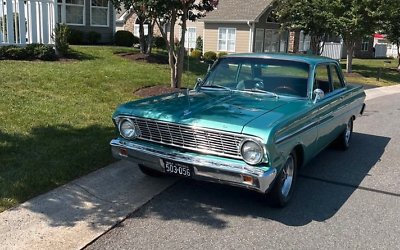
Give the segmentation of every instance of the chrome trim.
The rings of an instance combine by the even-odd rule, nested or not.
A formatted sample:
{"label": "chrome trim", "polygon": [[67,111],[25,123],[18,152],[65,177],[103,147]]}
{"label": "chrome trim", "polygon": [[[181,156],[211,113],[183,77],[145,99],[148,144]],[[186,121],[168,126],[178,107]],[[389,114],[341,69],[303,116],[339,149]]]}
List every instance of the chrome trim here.
{"label": "chrome trim", "polygon": [[[163,145],[165,145],[197,152],[224,157],[243,160],[241,155],[240,144],[243,140],[248,139],[256,140],[257,142],[262,144],[264,148],[265,147],[262,139],[257,137],[236,133],[219,130],[211,129],[197,126],[183,125],[176,123],[168,122],[145,118],[133,116],[119,115],[113,119],[118,124],[120,119],[131,119],[135,125],[138,129],[138,135],[137,139],[140,140],[152,142]],[[220,138],[222,148],[221,152],[217,152],[209,149],[203,148],[190,147],[184,145],[184,140],[181,136],[182,145],[177,144],[173,143],[173,139],[171,133],[170,135],[172,143],[156,140],[141,137],[142,132],[140,128],[137,123],[138,119],[140,121],[147,122],[147,121],[156,123],[158,128],[158,124],[167,125],[169,134],[171,131],[169,126],[174,126],[179,127],[180,134],[182,137],[181,130],[186,129],[192,130],[196,133],[205,132],[215,133],[220,136],[233,136],[234,140],[230,142],[230,146],[231,150],[226,150],[228,147],[226,142],[224,145],[224,141]],[[212,144],[212,143],[208,137],[207,139],[208,146],[209,145],[221,146],[216,144]],[[233,154],[232,148],[233,144],[236,148],[236,152]],[[196,137],[194,135],[195,144],[197,144]],[[226,145],[226,148],[223,146]],[[228,153],[226,152],[231,151]]]}
{"label": "chrome trim", "polygon": [[[165,168],[163,159],[189,164],[193,166],[195,175],[194,174],[194,179],[202,180],[221,183],[247,188],[264,193],[270,189],[277,175],[277,168],[267,168],[267,170],[257,167],[248,165],[244,162],[237,163],[227,162],[223,159],[213,159],[205,155],[190,155],[173,151],[169,149],[158,149],[139,144],[129,141],[122,141],[118,139],[113,139],[110,143],[112,150],[113,156],[118,159],[128,160],[135,163],[145,165],[145,166],[161,172],[165,172]],[[244,182],[243,175],[245,175],[253,177],[253,184]],[[120,149],[124,149],[128,151],[128,156],[120,154]]]}
{"label": "chrome trim", "polygon": [[305,130],[306,130],[311,127],[318,123],[319,122],[315,121],[303,127],[292,133],[285,136],[281,137],[277,139],[276,138],[276,142],[277,144],[285,140],[286,140],[291,137],[301,133]]}

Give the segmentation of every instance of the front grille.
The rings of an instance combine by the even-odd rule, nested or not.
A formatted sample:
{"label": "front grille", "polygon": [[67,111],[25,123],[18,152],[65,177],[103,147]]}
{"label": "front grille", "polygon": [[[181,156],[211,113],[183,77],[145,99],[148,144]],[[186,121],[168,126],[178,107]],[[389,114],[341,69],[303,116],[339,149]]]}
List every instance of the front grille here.
{"label": "front grille", "polygon": [[176,124],[141,118],[131,117],[130,119],[135,123],[138,131],[138,139],[150,141],[158,143],[200,152],[206,152],[212,154],[234,158],[238,159],[242,159],[240,152],[239,146],[245,136],[219,131],[211,130]]}

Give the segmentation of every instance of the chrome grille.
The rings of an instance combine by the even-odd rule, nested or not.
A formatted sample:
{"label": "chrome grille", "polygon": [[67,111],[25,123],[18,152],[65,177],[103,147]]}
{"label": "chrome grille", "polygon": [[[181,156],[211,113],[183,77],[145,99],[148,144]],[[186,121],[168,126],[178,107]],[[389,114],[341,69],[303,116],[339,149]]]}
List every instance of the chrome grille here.
{"label": "chrome grille", "polygon": [[138,139],[149,141],[195,151],[200,151],[222,156],[225,156],[238,159],[242,159],[240,152],[239,145],[245,137],[238,134],[234,134],[226,132],[193,127],[171,123],[142,118],[130,117],[130,118],[136,125],[138,133]]}

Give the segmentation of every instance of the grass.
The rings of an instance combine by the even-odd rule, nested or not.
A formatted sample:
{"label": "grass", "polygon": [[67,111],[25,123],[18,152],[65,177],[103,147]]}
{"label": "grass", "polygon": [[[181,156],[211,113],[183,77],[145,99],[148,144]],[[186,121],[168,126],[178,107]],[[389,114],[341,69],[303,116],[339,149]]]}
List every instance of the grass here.
{"label": "grass", "polygon": [[[170,74],[168,65],[155,65],[129,61],[114,55],[115,52],[132,52],[132,49],[113,47],[73,47],[74,54],[79,56],[83,60],[75,62],[46,62],[0,61],[0,100],[0,212],[79,177],[105,166],[114,161],[110,153],[109,141],[117,134],[110,118],[116,107],[120,104],[136,99],[132,91],[145,86],[164,84],[169,84]],[[197,77],[203,77],[208,65],[191,62],[192,72],[185,72],[183,79],[193,85]]]}
{"label": "grass", "polygon": [[[354,83],[358,83],[370,85],[383,86],[388,86],[393,85],[400,84],[400,73],[390,69],[397,68],[398,63],[398,59],[353,59],[353,72],[361,74],[364,77],[346,77],[347,82]],[[377,81],[378,72],[381,67],[382,69],[380,81]],[[346,63],[344,59],[341,64],[344,71],[346,67]],[[392,63],[388,63],[389,60]]]}

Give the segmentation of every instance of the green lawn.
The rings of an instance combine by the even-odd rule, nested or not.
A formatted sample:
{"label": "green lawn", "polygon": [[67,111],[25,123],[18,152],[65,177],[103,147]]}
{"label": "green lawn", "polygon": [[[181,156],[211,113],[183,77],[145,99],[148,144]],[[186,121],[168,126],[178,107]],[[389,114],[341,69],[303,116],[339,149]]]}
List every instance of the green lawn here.
{"label": "green lawn", "polygon": [[[114,47],[72,47],[76,54],[80,54],[82,61],[74,62],[46,62],[0,61],[0,164],[0,212],[15,205],[109,164],[114,161],[110,152],[109,141],[117,134],[110,118],[115,109],[120,104],[137,98],[131,92],[141,87],[169,83],[170,73],[168,65],[156,65],[132,62],[115,56],[113,52],[128,52],[134,50]],[[208,65],[191,62],[192,72],[186,72],[183,79],[193,85],[197,77],[203,77]]]}
{"label": "green lawn", "polygon": [[[384,86],[388,86],[398,84],[400,83],[400,73],[396,71],[390,70],[390,68],[397,68],[398,63],[398,59],[353,59],[353,71],[362,75],[364,77],[346,77],[347,82],[354,83],[359,83],[371,85]],[[381,76],[379,81],[376,79],[378,75],[379,68],[382,68]],[[340,62],[344,71],[346,67],[345,59]],[[390,61],[391,63],[386,62]]]}

